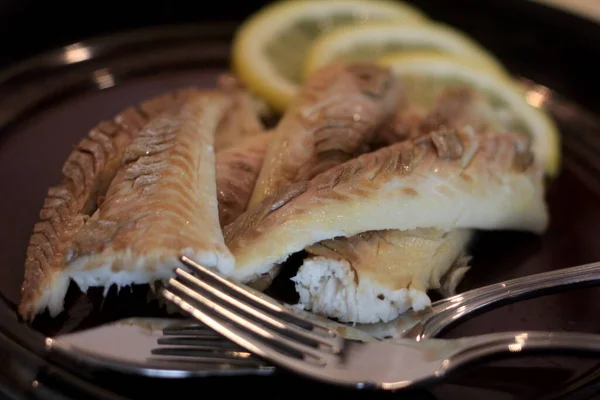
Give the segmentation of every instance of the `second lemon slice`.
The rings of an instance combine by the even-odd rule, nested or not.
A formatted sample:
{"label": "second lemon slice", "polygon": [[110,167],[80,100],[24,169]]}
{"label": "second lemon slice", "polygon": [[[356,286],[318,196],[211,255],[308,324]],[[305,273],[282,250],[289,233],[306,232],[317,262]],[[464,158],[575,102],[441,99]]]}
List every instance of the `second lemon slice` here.
{"label": "second lemon slice", "polygon": [[478,63],[481,68],[505,73],[504,67],[493,55],[475,41],[465,34],[446,25],[434,22],[419,24],[398,24],[387,22],[375,22],[364,25],[341,27],[327,34],[320,36],[312,45],[304,63],[304,73],[305,77],[324,65],[336,60],[351,61],[372,61],[383,56],[404,51],[429,51],[456,55]]}
{"label": "second lemon slice", "polygon": [[560,135],[553,122],[543,111],[533,107],[525,100],[525,94],[514,81],[503,74],[479,68],[478,64],[456,56],[431,53],[420,53],[416,52],[386,56],[380,59],[379,63],[392,69],[402,82],[410,102],[425,108],[430,107],[435,96],[445,89],[456,88],[465,88],[472,89],[483,97],[485,103],[479,111],[483,117],[489,120],[492,128],[517,131],[529,135],[532,141],[532,149],[535,156],[544,165],[547,175],[553,177],[558,173],[560,162]]}
{"label": "second lemon slice", "polygon": [[401,24],[425,21],[426,17],[417,9],[398,1],[374,0],[369,1],[355,0],[297,0],[276,2],[264,8],[252,16],[239,28],[234,39],[232,54],[233,69],[244,84],[256,94],[264,99],[274,108],[279,111],[283,111],[297,91],[298,84],[302,82],[302,70],[305,54],[315,38],[340,26],[354,25],[386,20]]}

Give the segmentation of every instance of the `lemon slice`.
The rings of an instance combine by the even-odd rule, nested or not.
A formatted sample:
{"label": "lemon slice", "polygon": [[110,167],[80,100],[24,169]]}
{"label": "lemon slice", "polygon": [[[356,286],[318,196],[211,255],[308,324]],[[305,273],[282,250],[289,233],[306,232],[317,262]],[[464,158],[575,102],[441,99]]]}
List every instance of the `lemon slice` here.
{"label": "lemon slice", "polygon": [[434,53],[403,53],[385,56],[378,60],[379,64],[389,67],[402,81],[409,100],[423,103],[430,101],[434,94],[443,88],[462,87],[472,88],[484,96],[488,107],[481,112],[487,112],[492,122],[504,129],[522,132],[532,137],[532,150],[535,156],[544,165],[547,176],[553,177],[557,175],[560,165],[560,137],[557,129],[553,122],[543,111],[532,106],[526,101],[525,94],[512,79],[500,73],[479,68],[479,64],[457,56]]}
{"label": "lemon slice", "polygon": [[433,51],[441,53],[458,55],[479,63],[481,68],[506,73],[501,63],[484,48],[465,34],[446,25],[434,22],[418,24],[397,24],[386,22],[374,22],[365,25],[341,27],[327,34],[321,35],[312,45],[306,57],[304,68],[304,77],[308,76],[317,69],[335,60],[353,61],[368,60],[374,60],[387,54],[396,53],[404,51]]}
{"label": "lemon slice", "polygon": [[396,23],[412,23],[426,20],[425,15],[415,8],[398,1],[374,0],[369,1],[355,0],[297,0],[295,1],[277,2],[264,8],[246,20],[236,33],[233,44],[232,57],[233,69],[243,83],[253,92],[264,99],[278,111],[283,111],[297,91],[298,85],[302,80],[302,67],[306,51],[316,37],[337,27],[383,20],[392,21]]}

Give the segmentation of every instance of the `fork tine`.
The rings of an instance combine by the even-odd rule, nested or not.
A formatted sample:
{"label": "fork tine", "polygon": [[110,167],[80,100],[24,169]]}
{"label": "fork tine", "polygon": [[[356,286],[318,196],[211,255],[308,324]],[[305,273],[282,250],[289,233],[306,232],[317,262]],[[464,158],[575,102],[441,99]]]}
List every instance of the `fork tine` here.
{"label": "fork tine", "polygon": [[224,361],[243,359],[247,359],[251,357],[251,353],[244,351],[237,352],[235,351],[218,351],[193,347],[179,346],[174,346],[170,347],[160,347],[151,350],[151,354],[156,355],[185,356],[201,357],[207,360],[226,360]]}
{"label": "fork tine", "polygon": [[276,316],[272,316],[262,311],[242,302],[222,291],[202,281],[184,270],[178,269],[175,273],[188,282],[188,286],[193,286],[198,287],[208,292],[233,306],[254,317],[259,319],[266,324],[274,328],[278,331],[293,337],[298,337],[300,340],[307,341],[312,345],[320,344],[331,347],[332,351],[336,351],[338,343],[338,337],[331,335],[324,336],[318,333],[304,329],[283,321]]}
{"label": "fork tine", "polygon": [[161,337],[157,339],[157,344],[167,346],[171,345],[188,346],[192,346],[195,348],[202,348],[210,350],[229,351],[245,351],[241,347],[225,338],[220,334],[220,340],[215,340],[211,339],[207,340],[203,338],[198,338],[191,336],[180,337],[176,336]]}
{"label": "fork tine", "polygon": [[264,361],[247,352],[212,352],[191,347],[159,347],[151,351],[152,356],[151,359],[172,362],[177,362],[188,361],[197,363],[221,365],[242,366],[259,368],[267,365]]}
{"label": "fork tine", "polygon": [[[201,307],[194,306],[170,290],[165,289],[163,293],[166,298],[173,302],[181,308],[226,337],[253,353],[266,358],[273,354],[277,354],[281,362],[281,358],[288,363],[301,359],[312,364],[323,365],[333,354],[289,339],[273,331],[259,325],[248,319],[241,316],[214,302],[172,278],[169,282],[171,287],[190,299]],[[208,309],[220,317],[210,315],[201,309]],[[279,348],[275,348],[268,343],[275,343]]]}
{"label": "fork tine", "polygon": [[[224,278],[204,267],[186,256],[182,256],[180,259],[182,263],[203,275],[208,276],[222,284],[230,288],[256,302],[260,304],[277,312],[283,312],[284,310],[280,307],[257,296],[233,284]],[[313,324],[307,321],[306,322],[312,325]]]}
{"label": "fork tine", "polygon": [[156,340],[159,347],[151,350],[151,354],[158,357],[152,357],[156,360],[173,362],[182,361],[181,357],[186,357],[187,361],[204,364],[222,364],[236,366],[260,368],[266,366],[265,362],[238,345],[224,337],[207,326],[202,324],[191,324],[187,322],[179,325],[174,324],[162,330],[164,335]]}
{"label": "fork tine", "polygon": [[257,362],[252,360],[240,359],[210,358],[188,354],[185,350],[180,353],[175,353],[171,355],[159,355],[152,357],[153,361],[159,361],[166,364],[180,365],[184,363],[188,363],[193,365],[196,367],[201,365],[211,369],[212,370],[219,369],[217,370],[224,369],[231,370],[235,369],[254,370],[259,370],[273,368],[263,362]]}
{"label": "fork tine", "polygon": [[293,314],[289,312],[284,308],[272,302],[268,301],[253,293],[249,290],[222,277],[185,256],[181,256],[180,260],[183,264],[189,267],[194,271],[198,273],[200,277],[208,277],[216,281],[249,300],[276,313],[278,317],[288,322],[294,323],[306,329],[311,329],[325,334],[325,336],[336,336],[337,333],[326,327]]}
{"label": "fork tine", "polygon": [[190,314],[233,342],[245,348],[253,353],[263,357],[267,355],[263,350],[246,339],[249,335],[247,335],[242,332],[238,335],[234,327],[231,331],[220,322],[201,311],[190,304],[174,293],[167,289],[163,289],[163,294],[164,297],[178,306],[184,311]]}
{"label": "fork tine", "polygon": [[163,329],[163,335],[168,336],[179,336],[192,337],[200,339],[209,340],[223,340],[223,337],[209,327],[205,326],[200,326],[194,327],[186,326],[184,327],[167,327]]}
{"label": "fork tine", "polygon": [[[230,323],[246,329],[265,339],[276,343],[285,348],[311,357],[317,360],[321,360],[327,353],[332,354],[336,349],[333,352],[329,349],[325,350],[310,346],[282,335],[275,331],[264,325],[258,324],[250,320],[218,303],[213,301],[202,295],[195,290],[178,281],[172,280],[171,286],[178,289],[196,302],[208,309],[221,315],[224,319]],[[258,310],[252,310],[257,314],[259,314]],[[250,309],[245,304],[245,309]]]}

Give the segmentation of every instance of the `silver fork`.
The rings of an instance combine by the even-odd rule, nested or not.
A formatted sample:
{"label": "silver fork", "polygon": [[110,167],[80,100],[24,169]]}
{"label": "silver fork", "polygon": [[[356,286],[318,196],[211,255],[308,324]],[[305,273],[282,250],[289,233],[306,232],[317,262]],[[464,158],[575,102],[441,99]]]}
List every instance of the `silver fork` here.
{"label": "silver fork", "polygon": [[193,274],[181,268],[176,268],[176,278],[169,280],[169,286],[163,293],[165,297],[183,310],[232,341],[251,352],[270,361],[274,364],[321,381],[357,387],[374,387],[393,390],[442,378],[447,373],[461,366],[487,356],[505,353],[510,354],[533,350],[580,352],[585,355],[600,355],[600,335],[557,332],[507,332],[450,340],[417,338],[413,339],[397,339],[392,342],[351,340],[343,337],[337,330],[318,322],[316,318],[305,318],[265,296],[224,278],[183,256],[182,262],[192,270]]}
{"label": "silver fork", "polygon": [[[586,264],[517,278],[473,289],[435,302],[427,309],[419,312],[409,311],[395,320],[388,323],[347,325],[338,323],[311,313],[305,312],[271,298],[251,288],[245,287],[248,291],[266,301],[300,315],[319,324],[343,332],[343,336],[355,339],[368,340],[372,337],[390,340],[401,338],[411,338],[417,340],[435,337],[454,325],[466,319],[501,305],[520,300],[580,287],[600,284],[600,262]],[[197,325],[187,333],[194,331],[200,332],[205,329],[211,329],[204,326]],[[193,267],[196,263],[184,257],[181,261],[186,265]]]}
{"label": "silver fork", "polygon": [[391,323],[363,326],[362,330],[376,336],[390,339],[395,338],[413,338],[418,340],[435,337],[461,321],[502,305],[525,299],[572,289],[583,286],[591,286],[600,284],[600,261],[587,264],[530,275],[473,289],[435,302],[426,310],[419,312],[409,311]]}

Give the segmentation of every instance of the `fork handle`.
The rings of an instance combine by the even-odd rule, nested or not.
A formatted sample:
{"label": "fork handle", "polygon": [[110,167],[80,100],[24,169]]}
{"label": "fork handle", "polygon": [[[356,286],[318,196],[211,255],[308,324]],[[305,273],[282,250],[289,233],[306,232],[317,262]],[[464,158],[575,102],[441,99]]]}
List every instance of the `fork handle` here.
{"label": "fork handle", "polygon": [[456,368],[466,363],[477,361],[489,356],[498,355],[515,355],[533,353],[559,353],[590,357],[600,357],[600,335],[587,333],[531,331],[532,332],[501,332],[450,340],[458,344],[456,351],[452,351],[445,366],[446,371]]}
{"label": "fork handle", "polygon": [[600,262],[588,264],[531,275],[470,290],[434,303],[431,316],[422,322],[421,331],[419,337],[424,338],[433,337],[439,334],[448,327],[464,319],[503,305],[527,298],[537,297],[583,286],[588,286],[600,284]]}

